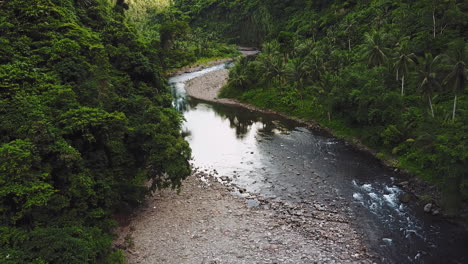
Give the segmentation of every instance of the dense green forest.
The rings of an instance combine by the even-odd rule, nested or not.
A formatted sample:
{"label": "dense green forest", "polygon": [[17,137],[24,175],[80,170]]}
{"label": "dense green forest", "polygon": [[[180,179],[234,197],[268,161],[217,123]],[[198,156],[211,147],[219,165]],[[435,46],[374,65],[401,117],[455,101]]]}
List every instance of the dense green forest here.
{"label": "dense green forest", "polygon": [[226,43],[219,34],[196,27],[193,27],[189,24],[190,20],[190,16],[184,15],[176,6],[172,6],[162,9],[151,9],[147,10],[145,18],[134,23],[140,30],[143,39],[149,42],[157,40],[163,54],[162,66],[170,71],[170,69],[175,69],[190,65],[201,63],[219,58],[227,58],[239,55],[239,53],[235,45]]}
{"label": "dense green forest", "polygon": [[468,98],[466,94],[467,87],[468,25],[468,3],[464,1],[445,0],[433,1],[392,1],[384,0],[362,1],[271,0],[237,1],[179,0],[177,4],[180,10],[192,17],[191,25],[223,35],[227,40],[246,45],[261,45],[262,53],[254,59],[241,58],[231,70],[229,83],[221,93],[226,97],[233,97],[264,108],[270,108],[305,119],[318,121],[325,126],[332,128],[338,135],[359,138],[367,145],[379,151],[378,156],[382,158],[397,157],[396,165],[408,169],[411,173],[441,187],[444,194],[443,201],[448,214],[456,213],[462,201],[468,197]]}
{"label": "dense green forest", "polygon": [[158,38],[148,42],[124,17],[128,6],[123,0],[113,2],[105,0],[8,0],[0,3],[0,263],[122,263],[123,253],[111,249],[112,238],[110,230],[117,225],[111,216],[140,203],[149,191],[161,187],[178,188],[190,171],[188,160],[191,154],[188,144],[180,134],[181,117],[172,107],[172,99],[163,74],[163,62],[166,56]]}
{"label": "dense green forest", "polygon": [[166,187],[178,188],[189,173],[190,148],[180,133],[181,117],[172,107],[172,99],[164,74],[174,69],[215,58],[237,56],[235,45],[262,46],[262,53],[254,58],[240,58],[231,70],[229,82],[222,95],[306,119],[315,120],[333,129],[338,135],[355,137],[379,151],[382,158],[397,156],[400,166],[438,186],[444,191],[447,212],[453,213],[468,196],[467,160],[468,152],[467,48],[468,4],[464,1],[445,0],[427,1],[210,0],[32,0],[0,0],[0,263],[123,263],[123,253],[112,248],[112,230],[117,224],[113,217],[141,203],[150,191]]}

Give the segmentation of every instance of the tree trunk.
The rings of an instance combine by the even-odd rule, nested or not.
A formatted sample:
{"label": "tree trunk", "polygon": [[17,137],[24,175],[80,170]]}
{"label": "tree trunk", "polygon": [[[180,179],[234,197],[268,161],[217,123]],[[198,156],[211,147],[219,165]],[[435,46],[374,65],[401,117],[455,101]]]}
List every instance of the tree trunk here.
{"label": "tree trunk", "polygon": [[434,118],[435,116],[434,117],[434,112],[432,104],[431,98],[432,97],[428,96],[430,108],[432,117]]}
{"label": "tree trunk", "polygon": [[455,94],[453,109],[452,121],[454,121],[456,116],[456,110],[457,98],[457,94]]}
{"label": "tree trunk", "polygon": [[328,114],[328,121],[331,121],[331,114],[329,110],[327,114]]}
{"label": "tree trunk", "polygon": [[435,12],[435,8],[433,11],[433,37],[436,38],[436,25]]}
{"label": "tree trunk", "polygon": [[398,82],[399,78],[399,69],[397,69],[396,74],[396,79]]}
{"label": "tree trunk", "polygon": [[402,79],[401,92],[401,96],[405,95],[404,94],[404,85],[405,77],[403,74]]}
{"label": "tree trunk", "polygon": [[351,42],[349,38],[348,39],[348,48],[350,52],[351,50]]}

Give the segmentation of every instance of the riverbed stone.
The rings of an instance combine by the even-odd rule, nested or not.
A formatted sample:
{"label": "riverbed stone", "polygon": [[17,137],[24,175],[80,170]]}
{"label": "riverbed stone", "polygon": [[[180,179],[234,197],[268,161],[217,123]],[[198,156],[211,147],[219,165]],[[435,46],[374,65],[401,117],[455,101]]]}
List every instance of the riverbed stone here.
{"label": "riverbed stone", "polygon": [[424,208],[424,212],[429,213],[430,213],[433,205],[431,204],[433,203],[429,203],[425,205]]}
{"label": "riverbed stone", "polygon": [[398,186],[405,188],[407,188],[409,184],[409,182],[407,181],[403,181],[397,184],[400,185]]}

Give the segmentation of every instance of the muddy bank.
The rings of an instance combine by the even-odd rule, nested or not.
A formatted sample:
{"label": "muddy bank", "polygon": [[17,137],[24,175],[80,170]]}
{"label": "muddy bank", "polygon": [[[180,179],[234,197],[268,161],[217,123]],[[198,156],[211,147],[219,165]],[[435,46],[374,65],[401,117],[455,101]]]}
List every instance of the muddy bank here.
{"label": "muddy bank", "polygon": [[230,192],[237,187],[232,185],[227,178],[223,185],[214,177],[217,172],[197,171],[185,181],[180,194],[169,190],[162,191],[148,200],[146,205],[136,212],[129,225],[119,230],[120,238],[116,242],[116,247],[125,249],[128,263],[166,263],[170,264],[189,263],[294,263],[372,263],[360,236],[351,226],[346,218],[322,204],[291,204],[273,201],[244,193],[244,197],[235,196]]}

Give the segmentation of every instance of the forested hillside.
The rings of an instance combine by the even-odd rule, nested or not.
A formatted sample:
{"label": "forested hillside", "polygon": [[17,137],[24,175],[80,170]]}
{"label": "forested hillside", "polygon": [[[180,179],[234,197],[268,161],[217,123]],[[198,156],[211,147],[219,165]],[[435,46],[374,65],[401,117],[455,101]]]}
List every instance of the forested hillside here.
{"label": "forested hillside", "polygon": [[255,60],[241,59],[231,71],[229,83],[223,92],[224,96],[237,98],[264,108],[270,108],[306,119],[318,120],[325,126],[331,127],[338,135],[358,137],[367,145],[378,150],[380,158],[397,157],[399,166],[441,187],[444,194],[444,202],[447,213],[455,213],[460,204],[468,196],[468,148],[468,123],[467,72],[468,6],[466,1],[447,0],[443,1],[325,1],[303,0],[275,1],[268,0],[234,1],[181,0],[176,2],[180,9],[193,16],[192,25],[222,34],[231,41],[244,44],[262,45],[262,52]]}
{"label": "forested hillside", "polygon": [[[146,16],[138,16],[134,23],[138,28],[143,40],[148,43],[159,46],[163,55],[162,66],[169,70],[179,68],[189,65],[202,63],[219,58],[227,58],[239,55],[239,53],[233,44],[228,44],[220,35],[215,32],[196,27],[191,27],[190,22],[192,17],[182,12],[175,5],[170,5],[169,7],[162,9],[149,8],[145,10]],[[128,15],[129,18],[134,17],[135,11],[129,10]],[[140,8],[138,14],[144,11]]]}
{"label": "forested hillside", "polygon": [[229,82],[222,92],[226,96],[308,120],[317,120],[340,136],[357,138],[378,151],[381,158],[397,157],[397,165],[441,188],[444,194],[445,213],[454,214],[468,197],[468,119],[467,76],[468,2],[459,0],[411,1],[224,0],[0,0],[0,263],[124,263],[123,252],[112,248],[112,230],[117,224],[113,217],[141,203],[150,191],[167,187],[178,188],[190,172],[190,149],[180,132],[182,117],[172,107],[172,98],[164,75],[183,66],[238,54],[235,45],[261,46],[262,52],[256,58],[240,58],[231,70]]}
{"label": "forested hillside", "polygon": [[[126,20],[124,14],[128,7],[124,1],[90,0],[38,0],[32,1],[10,0],[0,2],[0,263],[120,263],[123,259],[122,253],[111,251],[112,237],[109,232],[116,224],[111,215],[141,202],[150,189],[161,187],[179,187],[182,181],[190,172],[189,164],[190,150],[180,133],[181,116],[172,108],[171,95],[162,76],[164,55],[157,42],[145,42]],[[148,180],[153,186],[146,187]]]}

